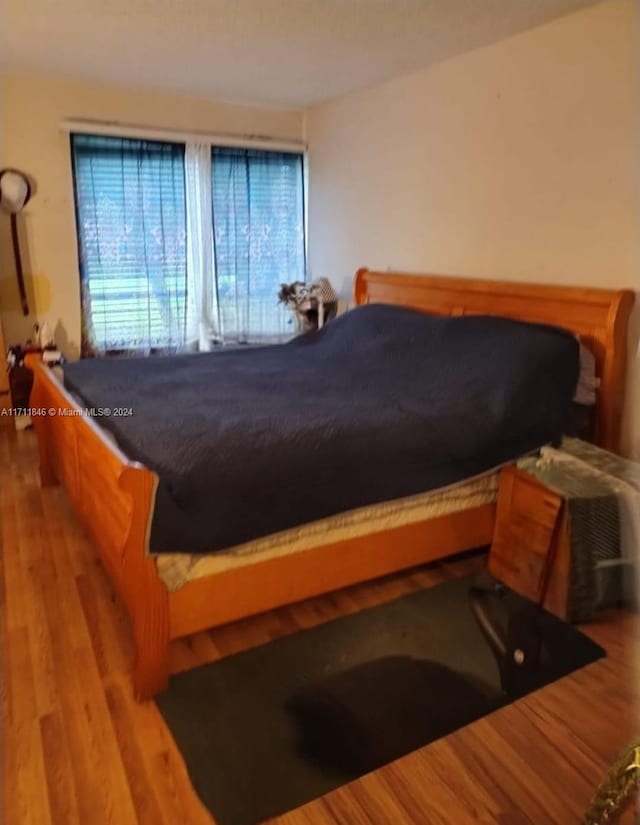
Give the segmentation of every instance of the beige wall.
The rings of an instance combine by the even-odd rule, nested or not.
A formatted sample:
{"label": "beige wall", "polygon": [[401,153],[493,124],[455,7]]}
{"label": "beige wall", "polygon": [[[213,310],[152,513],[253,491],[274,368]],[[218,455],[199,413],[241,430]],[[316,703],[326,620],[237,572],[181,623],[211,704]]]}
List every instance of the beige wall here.
{"label": "beige wall", "polygon": [[[421,72],[311,109],[305,120],[310,154],[310,262],[313,277],[328,276],[348,295],[354,270],[359,266],[580,285],[640,288],[639,164],[638,6],[634,0],[616,0],[574,14]],[[640,310],[637,306],[633,326],[624,446],[640,458],[640,362],[637,351]]]}
{"label": "beige wall", "polygon": [[69,145],[69,137],[58,129],[59,122],[66,117],[89,118],[188,130],[257,134],[298,139],[302,136],[302,112],[218,104],[180,96],[123,89],[30,75],[6,75],[0,79],[0,167],[11,166],[28,172],[37,182],[37,194],[25,208],[25,229],[22,246],[32,315],[26,319],[21,315],[11,252],[8,219],[0,214],[0,304],[7,343],[23,341],[30,334],[35,320],[46,321],[57,333],[57,339],[70,356],[77,354],[80,334],[79,286]]}

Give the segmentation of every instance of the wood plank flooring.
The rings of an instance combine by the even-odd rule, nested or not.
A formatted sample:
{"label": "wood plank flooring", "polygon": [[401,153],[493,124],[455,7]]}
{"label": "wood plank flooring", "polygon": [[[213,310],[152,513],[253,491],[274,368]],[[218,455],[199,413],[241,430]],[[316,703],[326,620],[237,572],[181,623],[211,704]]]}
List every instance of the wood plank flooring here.
{"label": "wood plank flooring", "polygon": [[[0,517],[1,521],[0,616],[2,638],[3,772],[3,822],[7,825],[210,825],[213,821],[193,791],[180,756],[153,702],[141,705],[133,701],[129,675],[133,652],[126,617],[60,488],[38,488],[35,434],[2,429],[0,433]],[[270,823],[276,825],[462,825],[473,822],[512,825],[578,824],[592,791],[618,750],[640,733],[640,617],[617,611],[589,626],[586,631],[609,651],[608,657],[462,730]],[[365,608],[477,568],[484,561],[478,557],[427,567],[278,610],[173,644],[172,670],[194,666],[347,613]],[[631,808],[623,822],[634,821]]]}

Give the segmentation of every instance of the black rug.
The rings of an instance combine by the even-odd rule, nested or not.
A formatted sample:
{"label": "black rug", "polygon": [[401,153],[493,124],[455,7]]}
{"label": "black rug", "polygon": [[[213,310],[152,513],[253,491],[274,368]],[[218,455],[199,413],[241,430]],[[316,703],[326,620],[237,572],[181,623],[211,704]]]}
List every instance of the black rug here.
{"label": "black rug", "polygon": [[[301,805],[353,779],[457,729],[498,708],[605,655],[603,650],[580,632],[509,591],[471,596],[472,578],[451,581],[278,640],[172,677],[168,690],[157,699],[159,707],[185,759],[195,789],[219,825],[251,825]],[[502,642],[509,648],[508,655],[500,654]]]}

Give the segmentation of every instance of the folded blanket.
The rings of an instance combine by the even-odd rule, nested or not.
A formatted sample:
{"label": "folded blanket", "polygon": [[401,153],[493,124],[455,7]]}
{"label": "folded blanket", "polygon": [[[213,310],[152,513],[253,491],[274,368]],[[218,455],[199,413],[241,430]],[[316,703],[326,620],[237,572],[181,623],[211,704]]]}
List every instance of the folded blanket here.
{"label": "folded blanket", "polygon": [[577,622],[592,618],[597,609],[623,602],[638,606],[640,559],[640,466],[579,439],[564,438],[560,450],[544,446],[539,459],[525,458],[517,463],[520,467],[535,476],[566,499],[569,509],[571,550],[572,558],[568,610],[568,619]]}

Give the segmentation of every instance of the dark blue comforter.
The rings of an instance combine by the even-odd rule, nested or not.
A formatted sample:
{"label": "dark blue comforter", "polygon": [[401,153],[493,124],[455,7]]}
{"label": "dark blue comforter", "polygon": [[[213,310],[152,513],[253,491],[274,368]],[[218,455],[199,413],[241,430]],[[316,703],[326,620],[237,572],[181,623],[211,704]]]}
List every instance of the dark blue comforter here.
{"label": "dark blue comforter", "polygon": [[578,376],[578,344],[571,334],[558,329],[490,317],[437,318],[399,307],[371,305],[355,309],[316,332],[282,345],[171,357],[89,360],[65,366],[65,384],[91,407],[134,408],[132,417],[99,418],[129,456],[144,463],[159,475],[150,541],[151,552],[208,552],[357,507],[441,487],[487,470],[561,436]]}

